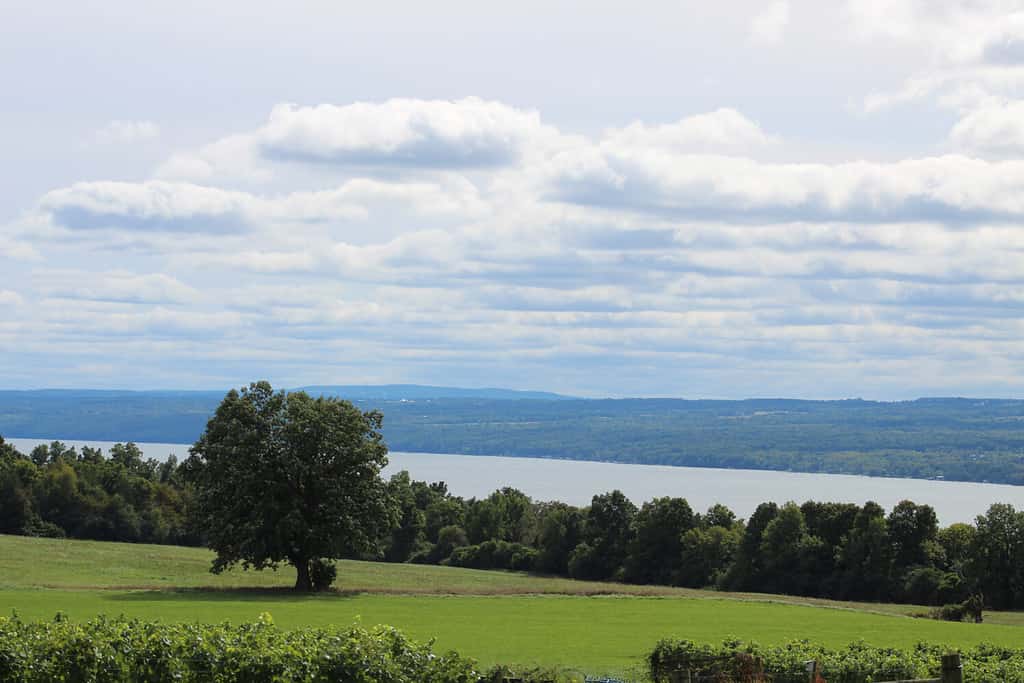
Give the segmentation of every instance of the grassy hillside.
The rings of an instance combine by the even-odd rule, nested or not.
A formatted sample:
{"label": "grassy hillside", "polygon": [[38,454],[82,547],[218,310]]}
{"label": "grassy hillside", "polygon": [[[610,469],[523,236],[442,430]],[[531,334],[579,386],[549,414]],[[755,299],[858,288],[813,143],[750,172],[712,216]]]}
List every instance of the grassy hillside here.
{"label": "grassy hillside", "polygon": [[[861,637],[875,644],[909,646],[921,640],[965,646],[984,641],[1017,646],[1024,637],[1020,627],[996,624],[952,624],[898,616],[913,607],[857,604],[570,581],[510,573],[344,561],[339,566],[339,592],[327,595],[293,595],[284,589],[293,582],[292,572],[230,572],[217,577],[206,572],[212,555],[200,549],[0,536],[0,613],[15,609],[25,618],[49,618],[61,610],[76,620],[99,614],[119,614],[172,621],[250,621],[267,610],[283,628],[361,622],[394,624],[418,639],[437,638],[438,647],[456,649],[488,663],[511,662],[574,666],[593,672],[626,670],[638,666],[640,658],[659,638],[670,635],[713,643],[731,635],[770,644],[793,638],[809,638],[837,647]],[[1018,615],[1000,615],[1007,624]]]}

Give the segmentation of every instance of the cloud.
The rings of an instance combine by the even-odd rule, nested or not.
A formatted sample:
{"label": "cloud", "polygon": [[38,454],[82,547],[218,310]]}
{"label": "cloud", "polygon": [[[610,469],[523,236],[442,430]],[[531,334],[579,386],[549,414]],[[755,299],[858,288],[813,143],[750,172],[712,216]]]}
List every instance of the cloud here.
{"label": "cloud", "polygon": [[523,146],[543,130],[538,112],[519,110],[500,103],[471,97],[456,101],[395,99],[380,103],[358,103],[342,106],[324,104],[311,107],[282,104],[272,110],[269,121],[256,135],[258,145],[264,155],[273,159],[346,165],[402,165],[433,168],[457,168],[498,166],[513,163],[520,157]]}
{"label": "cloud", "polygon": [[118,303],[141,304],[184,304],[198,300],[200,295],[198,290],[169,275],[162,273],[139,274],[128,271],[111,271],[103,273],[94,273],[78,270],[45,272],[37,276],[40,281],[38,291],[49,297],[66,299]]}
{"label": "cloud", "polygon": [[870,39],[884,38],[896,42],[929,48],[931,57],[936,64],[967,64],[984,62],[993,51],[997,53],[1024,35],[1024,8],[1017,3],[1000,0],[847,0],[846,12],[854,32],[861,38]]}
{"label": "cloud", "polygon": [[1000,0],[848,0],[846,11],[853,34],[867,44],[884,40],[902,48],[911,48],[926,57],[922,66],[897,89],[870,93],[864,99],[864,110],[870,113],[901,104],[934,98],[936,105],[947,107],[975,106],[986,98],[1010,94],[1024,83],[1024,8],[1019,3]]}
{"label": "cloud", "polygon": [[711,112],[690,116],[670,124],[652,125],[636,122],[623,128],[610,130],[603,137],[603,144],[613,147],[649,148],[696,152],[742,152],[778,143],[777,138],[766,134],[758,124],[732,108],[721,108]]}
{"label": "cloud", "polygon": [[161,132],[159,126],[152,121],[112,120],[93,134],[93,138],[97,143],[106,145],[121,144],[129,144],[153,140],[159,137]]}
{"label": "cloud", "polygon": [[[257,230],[280,230],[319,224],[358,241],[382,240],[408,229],[428,227],[451,216],[461,220],[481,215],[488,210],[473,184],[461,176],[445,176],[434,180],[397,183],[367,179],[352,179],[335,188],[267,196],[188,183],[157,180],[138,182],[85,182],[49,192],[38,203],[38,213],[55,226],[75,231],[104,229],[126,231],[228,234]],[[377,222],[372,232],[366,231],[365,224],[371,219]]]}
{"label": "cloud", "polygon": [[41,261],[42,257],[38,250],[25,238],[4,235],[3,230],[14,231],[18,228],[15,224],[10,226],[0,226],[0,259],[5,259],[10,261],[33,262]]}
{"label": "cloud", "polygon": [[[43,195],[25,218],[0,230],[0,255],[8,272],[0,302],[15,301],[19,314],[0,319],[0,347],[20,365],[31,353],[79,367],[122,363],[168,386],[192,377],[280,376],[289,384],[366,377],[471,384],[480,376],[534,384],[599,393],[709,391],[735,372],[739,394],[757,378],[800,394],[820,390],[800,378],[827,375],[837,388],[918,371],[980,378],[1024,370],[1016,342],[1024,331],[1024,162],[996,149],[979,158],[955,154],[891,161],[801,161],[801,148],[735,109],[721,108],[663,123],[634,121],[589,136],[560,131],[513,107],[476,100],[467,109],[511,113],[511,118],[466,116],[465,104],[402,100],[374,105],[381,127],[356,104],[286,109],[278,142],[301,154],[298,164],[266,152],[266,126],[175,153],[152,180],[79,182]],[[1007,132],[979,114],[950,139],[973,155]],[[993,121],[1012,120],[1015,100],[989,100]],[[7,244],[31,247],[42,262],[27,264],[11,259]]]}
{"label": "cloud", "polygon": [[254,201],[251,196],[242,193],[191,184],[150,181],[139,183],[103,181],[77,183],[69,187],[49,192],[39,202],[40,210],[51,217],[57,225],[73,230],[88,230],[110,228],[150,231],[195,232],[234,232],[244,229]]}
{"label": "cloud", "polygon": [[755,43],[768,45],[778,43],[782,38],[790,20],[790,10],[788,0],[776,0],[752,18],[750,25],[749,32],[751,38]]}
{"label": "cloud", "polygon": [[262,164],[253,136],[249,134],[239,134],[229,136],[204,146],[196,151],[176,153],[158,166],[154,174],[156,178],[171,181],[190,181],[202,183],[239,181],[258,184],[266,183],[274,179],[273,171]]}
{"label": "cloud", "polygon": [[641,210],[682,218],[768,222],[824,220],[881,222],[902,221],[937,221],[955,224],[979,220],[1002,221],[1024,218],[1024,162],[991,163],[954,155],[890,163],[853,162],[831,165],[816,163],[795,164],[763,163],[740,157],[676,154],[656,149],[642,149],[620,146],[562,154],[551,165],[548,188],[552,197],[584,205]]}
{"label": "cloud", "polygon": [[1007,158],[1024,158],[1024,100],[1013,101],[989,101],[977,108],[970,111],[958,121],[951,131],[950,139],[957,148],[984,157]]}
{"label": "cloud", "polygon": [[231,135],[194,151],[177,153],[159,166],[155,174],[162,179],[206,182],[216,177],[250,183],[268,183],[283,173],[281,162],[290,163],[292,173],[296,164],[339,170],[363,170],[376,168],[388,172],[404,170],[482,170],[514,165],[537,148],[559,143],[558,131],[543,124],[537,111],[520,109],[498,102],[469,97],[458,100],[393,99],[380,102],[359,102],[345,105],[323,104],[312,106],[279,104],[270,111],[269,120],[257,130]]}

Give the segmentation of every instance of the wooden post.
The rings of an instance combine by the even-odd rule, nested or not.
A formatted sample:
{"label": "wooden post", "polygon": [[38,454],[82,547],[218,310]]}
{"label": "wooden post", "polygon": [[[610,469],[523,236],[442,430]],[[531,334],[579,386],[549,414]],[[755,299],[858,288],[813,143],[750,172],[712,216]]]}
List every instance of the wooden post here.
{"label": "wooden post", "polygon": [[818,664],[816,660],[811,660],[805,663],[805,669],[808,673],[810,683],[815,683],[818,679]]}
{"label": "wooden post", "polygon": [[963,676],[960,654],[948,654],[942,656],[942,662],[941,683],[963,683]]}

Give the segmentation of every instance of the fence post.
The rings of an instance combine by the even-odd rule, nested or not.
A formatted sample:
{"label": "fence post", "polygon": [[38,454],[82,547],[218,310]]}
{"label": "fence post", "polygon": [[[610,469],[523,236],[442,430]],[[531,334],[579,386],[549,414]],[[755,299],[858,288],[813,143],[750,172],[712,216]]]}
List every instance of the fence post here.
{"label": "fence post", "polygon": [[960,654],[948,654],[942,656],[942,666],[941,679],[942,683],[963,683],[963,676]]}
{"label": "fence post", "polygon": [[816,683],[818,676],[818,664],[816,660],[810,660],[805,663],[805,669],[808,674],[810,683]]}

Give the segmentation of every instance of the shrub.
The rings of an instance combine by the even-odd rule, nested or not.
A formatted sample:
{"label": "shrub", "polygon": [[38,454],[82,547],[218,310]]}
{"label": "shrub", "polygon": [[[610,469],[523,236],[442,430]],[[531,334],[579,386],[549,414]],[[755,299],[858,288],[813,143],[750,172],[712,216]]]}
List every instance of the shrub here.
{"label": "shrub", "polygon": [[49,622],[24,622],[18,619],[0,618],[0,682],[39,683],[54,681],[74,681],[82,683],[154,683],[174,680],[182,683],[264,681],[344,681],[354,683],[475,683],[481,678],[474,661],[454,653],[434,654],[430,646],[409,641],[401,632],[388,627],[283,631],[276,629],[268,615],[262,615],[256,623],[239,625],[168,624],[135,620],[102,618],[80,623],[64,620]]}
{"label": "shrub", "polygon": [[596,580],[605,578],[601,573],[600,564],[596,556],[595,550],[586,542],[580,542],[571,553],[568,560],[568,573],[571,578],[585,580]]}
{"label": "shrub", "polygon": [[480,679],[480,683],[506,683],[512,681],[519,683],[585,683],[589,679],[582,674],[555,669],[545,668],[526,668],[503,666],[496,666],[487,671]]}
{"label": "shrub", "polygon": [[[943,647],[921,643],[910,650],[870,646],[861,641],[836,650],[828,649],[804,640],[768,647],[732,640],[717,646],[696,643],[684,640],[662,640],[647,657],[650,678],[659,683],[668,682],[676,671],[686,670],[724,682],[746,680],[754,673],[763,673],[776,683],[804,683],[808,680],[804,664],[809,660],[817,660],[822,677],[832,683],[867,683],[880,680],[900,680],[937,677],[941,669],[941,657],[947,650]],[[1003,648],[983,644],[961,653],[965,680],[974,683],[1024,683],[1024,650]]]}
{"label": "shrub", "polygon": [[941,620],[958,622],[966,619],[978,623],[983,621],[983,598],[977,594],[968,598],[961,603],[957,604],[948,604],[931,611],[928,616],[935,619]]}
{"label": "shrub", "polygon": [[479,544],[455,548],[446,562],[451,566],[481,569],[505,569],[521,571],[529,571],[533,569],[538,552],[536,549],[517,543],[490,540]]}
{"label": "shrub", "polygon": [[66,534],[63,528],[51,522],[43,520],[37,516],[30,517],[23,530],[24,535],[28,536],[48,538],[65,538]]}
{"label": "shrub", "polygon": [[465,531],[460,526],[450,525],[441,528],[438,533],[438,541],[427,548],[416,553],[408,560],[411,564],[438,564],[449,558],[455,549],[467,546],[468,542]]}
{"label": "shrub", "polygon": [[322,558],[318,558],[312,562],[311,569],[311,579],[314,590],[319,591],[327,590],[335,581],[337,574],[337,569],[335,564],[328,560]]}

